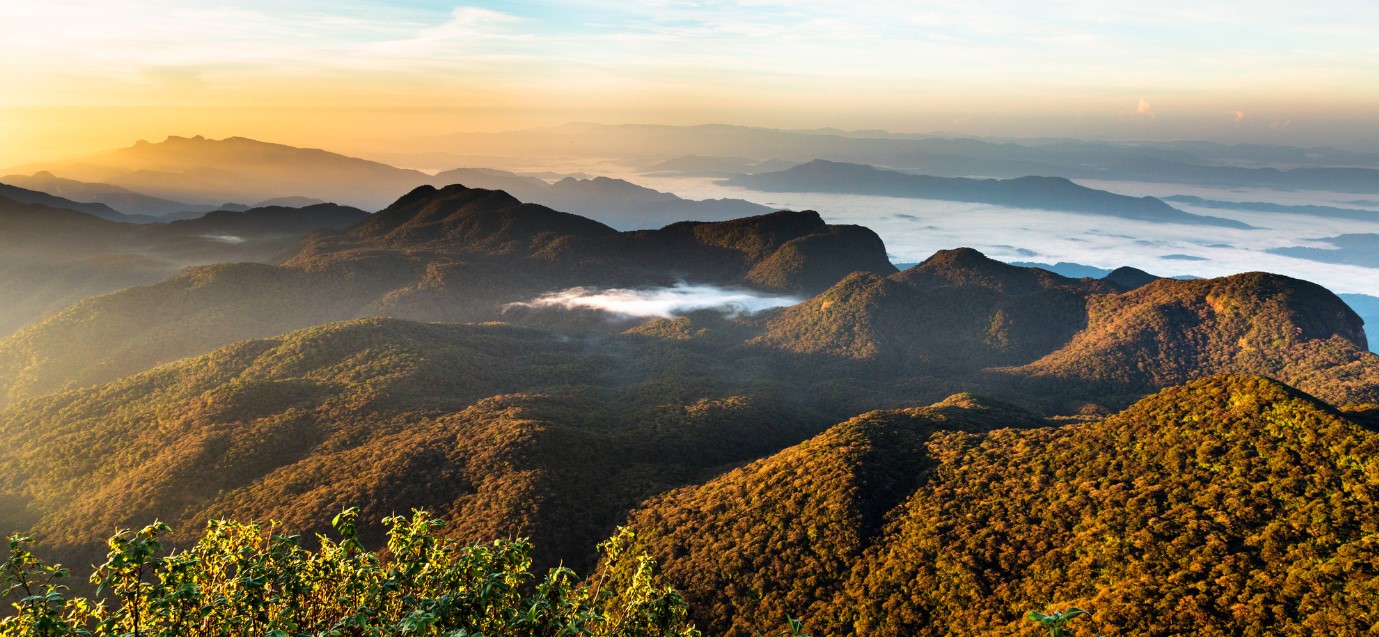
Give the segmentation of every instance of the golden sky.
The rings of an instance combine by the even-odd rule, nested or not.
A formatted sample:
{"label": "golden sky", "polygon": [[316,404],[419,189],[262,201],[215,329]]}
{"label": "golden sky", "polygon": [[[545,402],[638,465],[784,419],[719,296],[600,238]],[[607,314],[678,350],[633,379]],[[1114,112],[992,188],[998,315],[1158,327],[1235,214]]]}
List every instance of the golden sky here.
{"label": "golden sky", "polygon": [[740,0],[691,2],[384,2],[379,0],[198,2],[191,0],[6,2],[0,17],[0,167],[180,135],[241,136],[342,150],[431,134],[545,126],[577,121],[691,124],[726,123],[790,128],[831,127],[990,136],[1062,136],[1107,139],[1203,138],[1224,141],[1375,147],[1379,137],[1379,4],[1368,1],[1295,2],[1170,0],[1156,3],[1090,0],[1032,3],[1013,0],[914,2]]}

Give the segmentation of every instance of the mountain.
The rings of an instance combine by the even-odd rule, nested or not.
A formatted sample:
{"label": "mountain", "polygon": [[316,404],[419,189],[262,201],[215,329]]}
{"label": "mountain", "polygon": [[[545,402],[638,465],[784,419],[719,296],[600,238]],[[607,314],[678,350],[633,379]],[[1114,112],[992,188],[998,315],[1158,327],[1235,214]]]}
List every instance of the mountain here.
{"label": "mountain", "polygon": [[536,178],[490,169],[461,168],[436,174],[431,183],[438,185],[458,183],[473,188],[502,190],[521,200],[588,217],[621,230],[653,229],[684,220],[719,221],[771,212],[771,208],[739,199],[687,200],[672,194],[643,187],[624,180],[605,177],[585,179],[566,177],[552,184]]}
{"label": "mountain", "polygon": [[532,197],[547,190],[550,184],[544,180],[507,171],[487,168],[458,168],[437,173],[432,180],[432,185],[441,186],[452,184],[461,184],[471,188],[477,188],[489,190],[501,190],[521,200],[537,203]]}
{"label": "mountain", "polygon": [[15,168],[11,172],[34,173],[42,170],[67,179],[107,184],[160,198],[214,206],[227,201],[263,201],[280,197],[301,196],[340,202],[370,210],[383,207],[399,193],[429,181],[426,174],[316,149],[306,149],[236,137],[213,141],[200,136],[189,138],[172,136],[159,143],[140,141],[133,146],[66,161]]}
{"label": "mountain", "polygon": [[715,221],[768,212],[769,208],[741,200],[691,201],[615,179],[599,178],[549,185],[539,179],[491,169],[462,168],[431,175],[316,149],[306,149],[236,137],[219,140],[171,136],[159,143],[140,142],[131,147],[55,163],[12,168],[11,173],[33,173],[29,178],[18,174],[6,179],[69,192],[78,199],[105,202],[114,208],[134,214],[159,216],[179,212],[203,212],[226,208],[225,201],[257,201],[256,207],[287,205],[297,207],[331,200],[370,210],[381,209],[401,194],[426,183],[438,187],[458,183],[473,187],[505,190],[523,200],[590,216],[621,229],[655,228],[686,219]]}
{"label": "mountain", "polygon": [[737,175],[783,170],[794,166],[795,162],[776,160],[760,161],[744,157],[734,157],[686,155],[650,164],[643,169],[645,174],[670,174],[689,177],[729,177]]}
{"label": "mountain", "polygon": [[1217,376],[1165,390],[1101,421],[1048,427],[1013,412],[986,414],[980,403],[863,414],[812,439],[710,481],[653,499],[630,516],[638,541],[667,567],[666,575],[689,597],[696,622],[710,634],[749,635],[783,612],[805,617],[807,631],[832,635],[947,635],[957,628],[975,634],[1034,634],[1025,612],[1073,606],[1094,610],[1086,629],[1104,635],[1250,634],[1255,631],[1362,634],[1379,605],[1371,594],[1379,546],[1373,541],[1376,435],[1311,397],[1261,377]]}
{"label": "mountain", "polygon": [[1085,308],[1091,295],[1115,293],[1116,286],[1093,279],[1070,279],[1039,269],[1018,267],[992,260],[971,249],[943,250],[917,266],[888,277],[857,273],[812,299],[785,310],[768,322],[761,344],[801,353],[818,353],[909,368],[935,368],[951,372],[970,372],[991,366],[1033,360],[1064,343],[1085,326]]}
{"label": "mountain", "polygon": [[85,213],[92,216],[111,221],[130,221],[129,217],[103,204],[97,203],[82,203],[44,192],[32,190],[0,182],[0,196],[9,202],[23,204],[35,204],[53,208],[69,210]]}
{"label": "mountain", "polygon": [[304,208],[321,204],[328,203],[322,200],[308,197],[296,196],[285,196],[261,201],[245,208],[283,207],[290,208]]}
{"label": "mountain", "polygon": [[1058,413],[1126,405],[1147,393],[1216,373],[1263,374],[1278,378],[1334,403],[1379,403],[1379,358],[1368,352],[1361,319],[1335,295],[1317,285],[1263,272],[1200,280],[1159,279],[1135,270],[1104,279],[1070,279],[1036,268],[1022,268],[992,260],[971,249],[941,251],[914,268],[887,277],[856,273],[816,297],[767,317],[757,344],[803,354],[822,355],[839,366],[838,375],[857,374],[856,365],[900,376],[935,377],[952,381],[952,389],[1021,396]]}
{"label": "mountain", "polygon": [[225,210],[214,211],[192,219],[171,221],[161,226],[148,228],[149,234],[213,236],[224,241],[241,242],[251,239],[306,235],[317,230],[341,230],[355,225],[369,218],[371,214],[359,209],[330,203],[310,203],[293,200],[287,203],[306,203],[302,206],[274,205],[258,206],[241,211]]}
{"label": "mountain", "polygon": [[[185,545],[207,518],[276,519],[309,535],[343,507],[359,505],[365,520],[419,506],[453,522],[442,531],[455,539],[531,536],[539,566],[592,564],[595,543],[626,522],[688,597],[711,634],[753,635],[791,614],[805,617],[813,634],[905,635],[1032,632],[1024,612],[1077,605],[1093,609],[1100,635],[1248,634],[1253,628],[1350,634],[1373,614],[1374,550],[1379,357],[1368,352],[1360,318],[1332,293],[1308,282],[1262,273],[1181,282],[1123,267],[1098,280],[1003,264],[970,249],[944,250],[906,271],[895,271],[878,236],[863,227],[827,225],[818,213],[785,211],[722,222],[684,222],[629,233],[492,190],[421,185],[376,214],[334,206],[226,212],[169,224],[126,225],[67,210],[14,202],[0,241],[41,254],[37,240],[66,241],[70,252],[113,235],[157,244],[156,231],[211,241],[272,235],[294,214],[353,222],[288,240],[296,252],[279,263],[226,263],[189,268],[171,279],[80,301],[0,341],[0,524],[33,533],[66,564],[99,561],[109,529],[169,520],[168,546]],[[809,298],[793,306],[740,317],[705,311],[658,319],[622,320],[594,311],[533,308],[524,301],[573,288],[655,290],[678,282]],[[383,529],[367,526],[362,537],[376,544]]]}
{"label": "mountain", "polygon": [[937,176],[1014,178],[1029,175],[1047,175],[1078,179],[1197,184],[1219,187],[1312,190],[1357,193],[1379,193],[1379,156],[1331,149],[1252,145],[1229,145],[1195,141],[1160,143],[1132,142],[1091,142],[1063,139],[979,139],[930,135],[906,135],[874,131],[794,131],[744,126],[588,125],[493,133],[463,133],[408,140],[418,153],[456,151],[501,158],[559,157],[564,158],[611,157],[646,166],[649,157],[670,160],[687,154],[712,157],[732,157],[800,163],[823,157],[843,162],[876,164]]}
{"label": "mountain", "polygon": [[281,520],[304,532],[319,529],[344,503],[359,504],[368,519],[420,506],[454,519],[446,534],[476,540],[517,535],[533,537],[549,564],[588,562],[595,543],[609,534],[627,510],[650,495],[697,480],[720,467],[775,452],[819,432],[847,406],[817,397],[752,370],[782,368],[758,362],[762,355],[705,340],[681,341],[626,335],[579,337],[502,325],[449,325],[370,319],[309,328],[268,339],[247,341],[106,384],[27,401],[0,412],[0,495],[25,503],[11,512],[37,518],[32,527],[49,547],[71,556],[95,555],[108,528],[158,517],[193,535],[206,515]]}
{"label": "mountain", "polygon": [[202,214],[215,210],[216,206],[193,204],[152,197],[110,184],[86,182],[58,177],[47,171],[41,171],[30,175],[10,175],[0,179],[4,183],[61,196],[78,201],[104,205],[114,209],[127,217],[137,222],[152,222],[165,217],[182,218],[188,215]]}
{"label": "mountain", "polygon": [[1132,290],[1140,288],[1162,278],[1133,267],[1123,266],[1108,273],[1102,278],[1126,290]]}
{"label": "mountain", "polygon": [[[782,212],[726,222],[673,224],[659,230],[621,233],[588,219],[521,202],[502,192],[452,186],[439,190],[425,185],[346,231],[314,233],[282,266],[227,264],[192,269],[161,283],[84,301],[0,342],[4,402],[107,381],[235,342],[334,321],[381,315],[425,321],[507,321],[579,331],[608,331],[621,325],[594,311],[572,312],[514,307],[544,294],[574,288],[654,288],[682,281],[815,297],[754,320],[742,341],[807,359],[830,374],[813,389],[823,394],[852,393],[868,404],[887,405],[940,391],[988,390],[1062,412],[1122,406],[1149,392],[1211,373],[1267,373],[1337,403],[1375,402],[1379,373],[1357,316],[1332,294],[1307,282],[1260,274],[1196,281],[1154,280],[1143,274],[1110,280],[1074,279],[993,261],[972,250],[942,251],[916,268],[896,273],[878,236],[861,227],[826,225],[815,212]],[[878,374],[891,377],[880,384],[849,380]],[[916,390],[896,393],[908,381]]]}
{"label": "mountain", "polygon": [[[433,321],[519,320],[521,311],[505,315],[504,307],[549,292],[579,286],[606,287],[671,286],[679,280],[792,294],[819,292],[854,270],[892,274],[881,239],[865,227],[828,225],[814,212],[784,212],[718,223],[678,223],[660,230],[623,233],[588,219],[517,201],[505,193],[456,186],[439,189],[424,185],[346,231],[313,233],[298,252],[280,266],[240,263],[195,267],[160,283],[82,301],[0,342],[0,378],[5,380],[1,402],[106,381],[245,339],[268,336],[323,323],[377,315]],[[608,324],[600,318],[584,327]]]}
{"label": "mountain", "polygon": [[1335,247],[1329,248],[1305,247],[1296,246],[1269,249],[1268,252],[1276,254],[1315,261],[1373,268],[1379,268],[1379,234],[1371,233],[1360,233],[1356,234],[1347,234],[1324,238],[1318,240]]}
{"label": "mountain", "polygon": [[1020,409],[969,395],[957,395],[933,406],[863,414],[833,427],[803,443],[724,474],[700,486],[687,487],[664,494],[642,505],[629,518],[639,543],[661,559],[666,574],[692,600],[697,623],[713,635],[757,635],[759,627],[771,625],[783,613],[805,618],[813,632],[827,624],[827,634],[844,634],[826,623],[837,610],[828,605],[842,590],[867,548],[885,528],[887,514],[899,506],[921,484],[925,470],[937,464],[926,455],[925,442],[938,430],[983,432],[999,426],[1038,426],[1045,423]]}
{"label": "mountain", "polygon": [[1239,202],[1204,199],[1200,197],[1184,195],[1175,195],[1162,198],[1166,201],[1207,208],[1233,210],[1246,210],[1260,212],[1295,214],[1366,221],[1379,221],[1379,211],[1362,209],[1311,205],[1290,205],[1265,202]]}
{"label": "mountain", "polygon": [[195,219],[169,223],[131,224],[111,221],[72,210],[36,204],[24,204],[0,197],[0,290],[6,302],[0,310],[0,335],[7,335],[38,318],[84,298],[165,279],[187,266],[226,261],[278,262],[293,252],[296,243],[305,235],[317,229],[343,227],[357,222],[368,215],[360,210],[328,204],[303,209],[266,208],[240,212],[220,211]]}
{"label": "mountain", "polygon": [[1338,297],[1318,285],[1278,275],[1255,272],[1213,279],[1190,280],[1160,279],[1123,294],[1094,298],[1087,305],[1086,326],[1065,345],[1034,362],[1001,371],[1033,381],[1043,380],[1058,384],[1073,382],[1098,389],[1108,396],[1133,396],[1209,374],[1247,372],[1272,376],[1331,402],[1379,402],[1379,389],[1372,384],[1379,373],[1379,359],[1370,353],[1361,318]]}
{"label": "mountain", "polygon": [[1239,228],[1250,228],[1247,224],[1231,220],[1186,213],[1152,197],[1134,198],[1079,186],[1065,178],[1043,177],[1024,177],[1003,180],[936,177],[903,173],[865,165],[816,160],[779,172],[738,176],[725,180],[727,184],[767,192],[820,192],[945,200],[1112,216],[1126,219]]}
{"label": "mountain", "polygon": [[1060,261],[1052,264],[1039,262],[1015,261],[1009,261],[1011,265],[1022,267],[1043,269],[1070,278],[1103,278],[1110,274],[1111,270],[1078,263]]}
{"label": "mountain", "polygon": [[670,193],[663,193],[622,180],[603,177],[588,179],[567,178],[550,185],[548,192],[533,200],[555,208],[590,216],[621,229],[647,229],[660,227],[683,220],[718,221],[770,212],[772,208],[739,199],[686,200]]}

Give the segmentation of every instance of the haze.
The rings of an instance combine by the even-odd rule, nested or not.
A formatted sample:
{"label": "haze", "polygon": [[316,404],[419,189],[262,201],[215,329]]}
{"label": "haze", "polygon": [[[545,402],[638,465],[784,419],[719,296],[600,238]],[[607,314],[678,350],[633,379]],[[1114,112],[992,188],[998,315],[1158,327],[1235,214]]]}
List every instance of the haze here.
{"label": "haze", "polygon": [[794,2],[630,3],[583,1],[553,3],[325,2],[274,3],[252,0],[216,3],[67,1],[5,4],[0,13],[0,166],[52,159],[174,134],[239,135],[344,151],[399,145],[408,138],[459,131],[492,131],[582,121],[693,124],[714,122],[787,128],[831,127],[976,135],[1126,139],[1184,138],[1374,148],[1379,135],[1379,42],[1373,36],[1379,7],[1370,2],[1288,3],[1226,2],[1104,3],[1079,0],[1033,5],[1006,0],[983,3]]}

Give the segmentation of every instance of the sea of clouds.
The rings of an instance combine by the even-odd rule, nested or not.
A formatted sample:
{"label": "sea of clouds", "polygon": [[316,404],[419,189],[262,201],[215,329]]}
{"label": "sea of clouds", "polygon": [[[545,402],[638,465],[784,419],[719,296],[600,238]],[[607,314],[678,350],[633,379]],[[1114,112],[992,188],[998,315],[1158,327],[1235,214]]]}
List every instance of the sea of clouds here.
{"label": "sea of clouds", "polygon": [[[1267,271],[1313,281],[1337,292],[1379,296],[1379,269],[1328,263],[1270,253],[1270,249],[1294,246],[1330,248],[1322,239],[1346,233],[1379,233],[1379,206],[1375,206],[1375,220],[1336,219],[1312,215],[1209,208],[1174,203],[1177,208],[1196,214],[1233,219],[1251,225],[1253,230],[1160,223],[1084,214],[1014,208],[982,204],[890,197],[820,193],[765,193],[727,186],[706,178],[632,176],[639,184],[696,199],[720,197],[740,198],[782,209],[817,209],[827,222],[861,224],[879,233],[895,263],[919,263],[941,248],[972,247],[997,260],[1047,263],[1072,262],[1109,270],[1128,264],[1159,276],[1221,276],[1250,271]],[[1085,181],[1084,185],[1133,196],[1195,195],[1209,199],[1357,208],[1363,204],[1355,194],[1209,187],[1166,184]]]}

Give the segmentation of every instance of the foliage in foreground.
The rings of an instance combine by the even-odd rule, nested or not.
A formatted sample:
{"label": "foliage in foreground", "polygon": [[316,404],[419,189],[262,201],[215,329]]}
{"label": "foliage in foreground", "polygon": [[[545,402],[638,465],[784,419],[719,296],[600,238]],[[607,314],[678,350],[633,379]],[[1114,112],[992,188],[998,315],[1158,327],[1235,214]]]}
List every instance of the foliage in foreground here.
{"label": "foliage in foreground", "polygon": [[629,549],[633,534],[625,529],[601,545],[600,568],[590,580],[581,582],[572,570],[559,566],[540,579],[530,572],[530,544],[524,540],[506,540],[485,544],[464,544],[434,535],[443,523],[424,512],[384,519],[389,529],[386,551],[368,552],[358,540],[356,511],[350,508],[332,521],[340,539],[321,537],[315,551],[304,547],[298,536],[284,534],[279,524],[211,521],[202,540],[186,551],[164,552],[159,537],[170,528],[159,522],[137,531],[123,530],[110,537],[108,558],[90,578],[97,587],[96,599],[72,596],[62,581],[71,576],[67,569],[45,563],[30,553],[31,538],[16,535],[9,538],[9,557],[0,567],[0,596],[11,603],[14,612],[0,620],[0,637],[79,635],[147,637],[249,635],[284,637],[299,635],[342,636],[430,635],[447,637],[512,636],[691,636],[700,634],[687,619],[687,605],[674,589],[657,584],[653,559]]}
{"label": "foliage in foreground", "polygon": [[1066,630],[1066,625],[1074,618],[1084,615],[1090,615],[1089,611],[1073,607],[1063,611],[1052,610],[1048,615],[1035,611],[1030,611],[1027,615],[1027,619],[1037,623],[1049,630],[1050,637],[1064,637]]}

